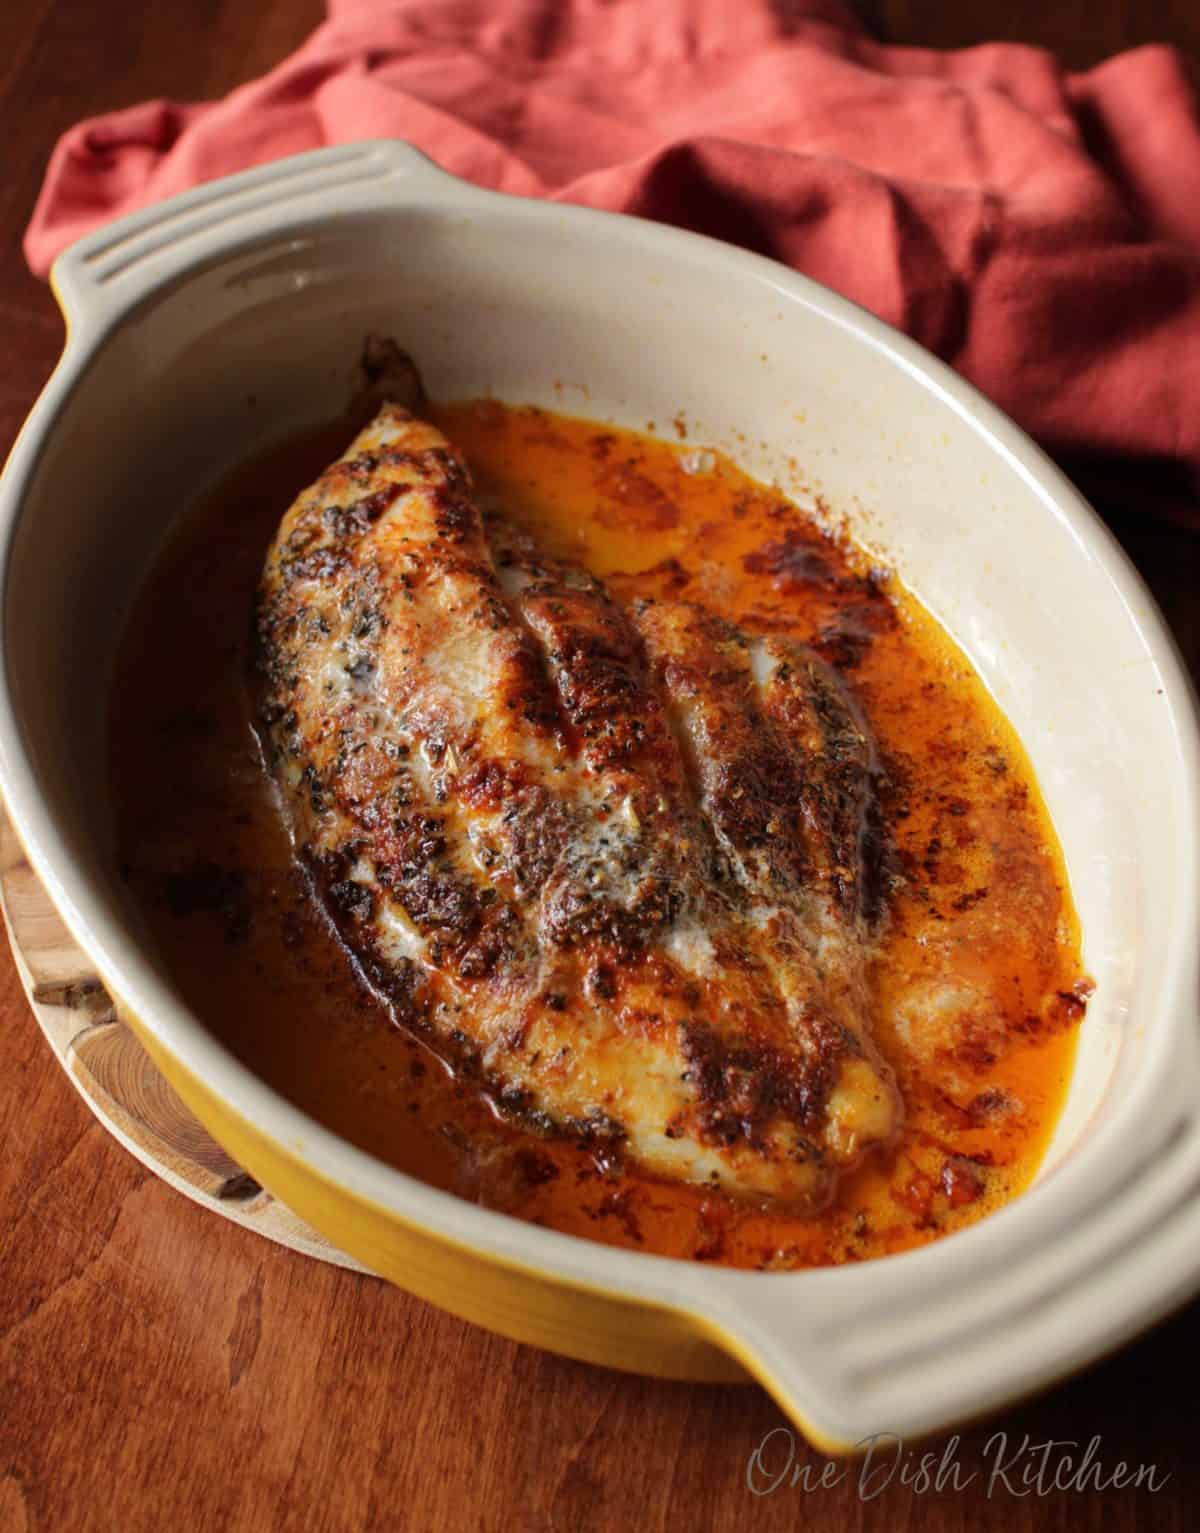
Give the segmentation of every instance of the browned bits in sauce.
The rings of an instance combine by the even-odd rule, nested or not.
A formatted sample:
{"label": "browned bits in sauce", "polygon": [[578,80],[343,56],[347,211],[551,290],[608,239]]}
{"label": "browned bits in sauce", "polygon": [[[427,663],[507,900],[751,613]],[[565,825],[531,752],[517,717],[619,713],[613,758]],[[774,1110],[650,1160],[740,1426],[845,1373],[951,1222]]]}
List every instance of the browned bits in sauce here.
{"label": "browned bits in sauce", "polygon": [[[253,594],[267,545],[292,498],[342,452],[351,433],[344,423],[291,442],[247,466],[184,518],[136,605],[119,661],[112,707],[111,780],[127,877],[177,987],[214,1032],[279,1091],[354,1143],[436,1186],[546,1226],[633,1249],[772,1270],[868,1258],[923,1243],[976,1220],[1027,1186],[1043,1153],[1063,1098],[1090,986],[1079,967],[1078,934],[1059,854],[1020,744],[953,644],[898,584],[719,454],[691,448],[681,419],[676,443],[492,401],[434,410],[435,423],[465,451],[482,497],[498,501],[552,553],[584,561],[623,600],[660,595],[697,599],[747,627],[803,640],[851,677],[885,754],[891,788],[883,811],[896,842],[888,926],[873,973],[875,1038],[895,1070],[906,1105],[906,1124],[894,1148],[844,1179],[833,1205],[815,1218],[739,1204],[709,1188],[666,1185],[622,1165],[619,1142],[597,1133],[555,1138],[502,1117],[464,1069],[457,1078],[426,1042],[415,1014],[410,1029],[393,1025],[310,900],[303,873],[295,865],[250,725],[246,662]],[[695,1036],[695,1067],[704,1070],[705,1038]],[[498,787],[482,779],[472,790],[485,797]],[[430,882],[430,901],[455,894]],[[587,998],[563,995],[566,1014]]]}

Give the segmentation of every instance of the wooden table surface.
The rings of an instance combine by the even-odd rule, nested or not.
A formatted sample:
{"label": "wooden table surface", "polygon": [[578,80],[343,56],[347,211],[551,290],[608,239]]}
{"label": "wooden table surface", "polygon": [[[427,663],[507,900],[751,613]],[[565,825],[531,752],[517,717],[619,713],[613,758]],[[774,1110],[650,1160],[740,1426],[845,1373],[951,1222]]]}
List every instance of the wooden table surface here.
{"label": "wooden table surface", "polygon": [[[578,1365],[486,1335],[382,1284],[300,1258],[206,1214],[153,1178],[94,1122],[42,1042],[5,949],[0,956],[0,1533],[22,1530],[234,1528],[567,1530],[885,1529],[1190,1529],[1200,1498],[1194,1382],[1200,1347],[1200,1304],[1078,1380],[963,1436],[954,1455],[960,1482],[921,1494],[879,1474],[860,1493],[854,1470],[835,1487],[754,1497],[746,1483],[748,1456],[783,1418],[759,1390],[657,1383]],[[155,95],[209,98],[266,69],[319,20],[319,0],[176,0],[170,5],[110,5],[101,0],[8,0],[0,9],[0,233],[0,454],[6,449],[60,350],[61,322],[47,289],[25,272],[18,246],[52,142],[74,119]],[[864,9],[890,38],[953,46],[997,35],[1050,45],[1077,67],[1134,42],[1166,38],[1200,56],[1200,11],[1191,0],[977,0],[937,6],[912,0],[865,0]],[[1101,1437],[1100,1462],[1155,1465],[1162,1488],[1016,1494],[987,1476],[1003,1432],[1009,1459],[1023,1442]],[[1112,521],[1163,604],[1194,671],[1200,674],[1198,537],[1150,524],[1127,506]]]}

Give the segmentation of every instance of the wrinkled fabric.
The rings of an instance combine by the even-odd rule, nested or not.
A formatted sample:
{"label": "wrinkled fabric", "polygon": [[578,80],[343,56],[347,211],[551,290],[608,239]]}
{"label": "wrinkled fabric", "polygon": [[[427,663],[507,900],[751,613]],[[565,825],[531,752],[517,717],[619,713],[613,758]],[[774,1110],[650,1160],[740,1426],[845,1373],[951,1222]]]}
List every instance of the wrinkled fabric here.
{"label": "wrinkled fabric", "polygon": [[1044,50],[996,43],[950,53],[878,44],[833,0],[332,0],[327,21],[274,71],[213,104],[150,102],[76,125],[57,143],[24,245],[31,269],[44,275],[60,249],[105,220],[226,173],[299,151],[369,137],[405,138],[453,173],[501,191],[635,213],[717,236],[777,258],[857,300],[952,363],[1055,452],[1170,471],[1169,510],[1200,520],[1186,505],[1200,478],[1200,118],[1181,59],[1170,47],[1140,47],[1085,73],[1066,74]]}

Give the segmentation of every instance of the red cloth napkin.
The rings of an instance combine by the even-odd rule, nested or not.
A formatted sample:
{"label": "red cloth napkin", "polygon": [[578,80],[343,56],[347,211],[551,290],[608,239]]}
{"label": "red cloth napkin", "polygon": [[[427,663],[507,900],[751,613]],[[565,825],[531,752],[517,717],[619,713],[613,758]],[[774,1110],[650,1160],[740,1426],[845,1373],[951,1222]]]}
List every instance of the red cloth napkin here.
{"label": "red cloth napkin", "polygon": [[1081,74],[1065,74],[1045,51],[1000,43],[949,53],[876,44],[836,0],[329,0],[329,20],[284,64],[217,103],[180,105],[158,100],[77,125],[56,146],[24,244],[30,267],[42,275],[63,246],[105,220],[229,171],[322,145],[381,135],[407,138],[453,173],[506,191],[637,213],[706,232],[769,254],[856,299],[951,362],[1056,452],[1171,466],[1175,489],[1200,486],[1200,120],[1180,58],[1168,47],[1143,47]]}

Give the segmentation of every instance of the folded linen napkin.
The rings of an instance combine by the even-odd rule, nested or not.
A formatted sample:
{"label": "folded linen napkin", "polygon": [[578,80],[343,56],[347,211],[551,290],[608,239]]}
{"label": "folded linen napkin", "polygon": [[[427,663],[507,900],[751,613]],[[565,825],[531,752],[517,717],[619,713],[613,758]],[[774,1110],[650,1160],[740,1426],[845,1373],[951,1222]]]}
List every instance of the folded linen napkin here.
{"label": "folded linen napkin", "polygon": [[329,19],[279,67],[214,104],[154,101],[79,124],[57,143],[24,244],[30,267],[44,275],[61,248],[103,221],[227,172],[321,145],[379,136],[406,138],[456,175],[505,191],[631,212],[699,230],[768,254],[846,293],[947,359],[1057,453],[1165,486],[1168,512],[1200,524],[1200,120],[1181,57],[1168,47],[1146,46],[1074,75],[1040,49],[997,43],[949,53],[875,43],[839,0],[329,0]]}

